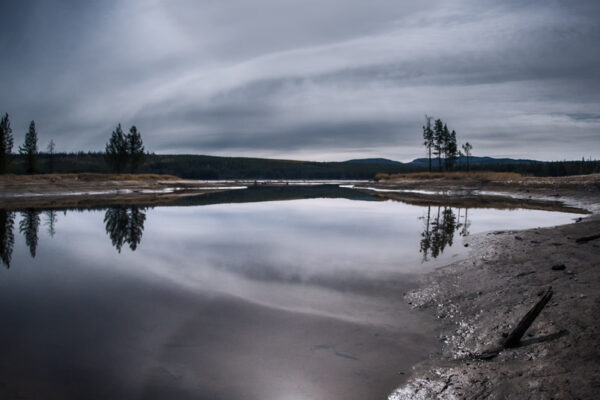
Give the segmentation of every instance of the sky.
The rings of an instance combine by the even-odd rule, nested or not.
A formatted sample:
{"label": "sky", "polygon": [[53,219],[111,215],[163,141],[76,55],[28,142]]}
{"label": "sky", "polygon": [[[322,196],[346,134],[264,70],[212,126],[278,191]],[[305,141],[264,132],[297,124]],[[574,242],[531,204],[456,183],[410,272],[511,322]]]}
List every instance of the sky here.
{"label": "sky", "polygon": [[138,126],[148,152],[320,160],[340,160],[371,157],[383,157],[403,161],[425,156],[421,131],[425,114],[440,118],[456,131],[459,143],[471,142],[474,155],[552,160],[600,158],[600,1],[592,0],[226,0],[3,0],[0,16],[0,113],[9,112],[16,144],[21,144],[32,118],[36,123],[42,151],[52,138],[58,151],[102,150],[116,124]]}

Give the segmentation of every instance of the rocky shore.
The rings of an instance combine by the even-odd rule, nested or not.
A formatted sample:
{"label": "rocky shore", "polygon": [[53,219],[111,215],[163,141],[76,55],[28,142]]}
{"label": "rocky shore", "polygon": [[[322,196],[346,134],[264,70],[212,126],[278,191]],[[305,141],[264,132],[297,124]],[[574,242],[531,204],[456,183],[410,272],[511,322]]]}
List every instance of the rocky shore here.
{"label": "rocky shore", "polygon": [[[441,352],[432,355],[428,361],[415,367],[408,382],[389,396],[389,400],[422,399],[595,399],[600,391],[600,259],[600,239],[579,240],[600,235],[599,192],[594,185],[578,189],[572,185],[566,185],[559,194],[567,204],[582,206],[595,213],[572,224],[552,228],[490,232],[470,237],[466,244],[471,250],[467,258],[437,270],[424,277],[420,288],[406,294],[405,299],[412,307],[432,314],[442,322],[440,334]],[[478,355],[498,346],[548,287],[553,288],[554,296],[528,330],[517,348],[504,349],[496,356],[486,360],[479,359]],[[547,197],[553,189],[547,186],[528,190],[532,197]],[[508,192],[513,194],[522,190],[523,186],[512,186]]]}

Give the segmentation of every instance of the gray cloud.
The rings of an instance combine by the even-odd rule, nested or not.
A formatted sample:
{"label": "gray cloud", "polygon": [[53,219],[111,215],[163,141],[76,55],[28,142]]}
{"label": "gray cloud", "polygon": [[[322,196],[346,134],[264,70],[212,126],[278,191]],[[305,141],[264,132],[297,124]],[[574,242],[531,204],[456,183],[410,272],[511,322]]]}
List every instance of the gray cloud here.
{"label": "gray cloud", "polygon": [[158,152],[171,152],[283,157],[321,160],[377,156],[408,160],[423,155],[419,133],[424,113],[444,119],[462,138],[474,144],[476,154],[554,159],[587,157],[600,143],[600,78],[600,54],[595,49],[600,41],[600,5],[593,1],[532,1],[466,0],[413,2],[392,0],[327,2],[281,0],[233,1],[229,2],[178,0],[83,2],[35,0],[8,5],[0,17],[0,50],[5,57],[0,65],[0,111],[10,112],[17,141],[21,141],[29,120],[35,118],[43,144],[52,138],[61,150],[101,149],[116,122],[140,126],[148,149]]}

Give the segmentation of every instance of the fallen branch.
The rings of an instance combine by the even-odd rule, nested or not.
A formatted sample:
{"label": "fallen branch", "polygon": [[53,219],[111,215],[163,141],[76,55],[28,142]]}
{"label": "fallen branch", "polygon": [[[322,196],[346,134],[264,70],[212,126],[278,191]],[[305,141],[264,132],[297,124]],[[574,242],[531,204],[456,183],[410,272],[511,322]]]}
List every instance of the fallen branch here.
{"label": "fallen branch", "polygon": [[586,243],[593,240],[598,239],[600,238],[600,234],[594,234],[596,235],[586,236],[588,237],[583,237],[576,239],[576,243]]}
{"label": "fallen branch", "polygon": [[551,298],[553,294],[552,287],[549,287],[538,301],[527,313],[508,336],[503,344],[504,348],[518,347],[521,338],[534,321]]}
{"label": "fallen branch", "polygon": [[499,354],[503,349],[516,347],[520,344],[520,340],[527,330],[538,316],[542,310],[552,297],[553,294],[552,287],[545,290],[541,297],[524,316],[513,330],[509,334],[506,339],[499,344],[480,353],[470,355],[471,358],[484,360],[493,358]]}

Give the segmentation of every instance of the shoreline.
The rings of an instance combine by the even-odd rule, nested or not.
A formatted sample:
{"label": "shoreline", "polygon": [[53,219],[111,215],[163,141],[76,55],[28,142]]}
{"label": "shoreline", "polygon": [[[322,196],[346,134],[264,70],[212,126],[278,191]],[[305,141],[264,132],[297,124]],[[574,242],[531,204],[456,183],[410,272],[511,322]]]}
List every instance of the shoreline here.
{"label": "shoreline", "polygon": [[167,175],[95,174],[87,173],[85,174],[50,174],[29,176],[25,175],[0,175],[0,202],[4,208],[10,209],[31,208],[61,208],[92,207],[107,204],[140,204],[149,205],[169,202],[184,197],[244,188],[245,186],[234,185],[230,182],[212,182],[182,179],[174,176]]}
{"label": "shoreline", "polygon": [[[600,233],[600,191],[593,188],[581,188],[571,185],[558,190],[554,187],[526,188],[518,185],[504,188],[507,195],[520,195],[527,189],[527,198],[548,200],[549,196],[558,197],[566,206],[586,208],[592,214],[571,224],[544,228],[489,232],[471,236],[465,241],[471,250],[465,259],[439,268],[423,276],[420,287],[407,293],[404,300],[415,310],[428,313],[440,322],[440,351],[431,355],[427,361],[416,365],[405,383],[388,396],[388,400],[429,399],[582,399],[593,398],[600,390],[600,326],[597,322],[600,316],[600,239],[578,244],[575,239]],[[498,345],[537,300],[540,293],[550,285],[554,291],[554,297],[527,331],[519,347],[504,350],[491,360],[476,360],[473,356]],[[414,186],[387,182],[383,188],[410,189]],[[399,195],[379,193],[389,199]],[[432,188],[450,187],[447,182]],[[421,188],[433,189],[421,182]]]}

